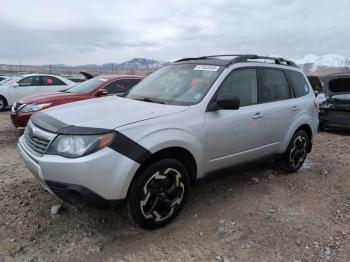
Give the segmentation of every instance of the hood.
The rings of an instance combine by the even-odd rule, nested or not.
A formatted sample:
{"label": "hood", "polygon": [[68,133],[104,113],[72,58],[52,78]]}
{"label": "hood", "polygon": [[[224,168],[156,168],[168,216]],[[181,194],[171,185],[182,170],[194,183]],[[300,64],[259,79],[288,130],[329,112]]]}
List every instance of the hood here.
{"label": "hood", "polygon": [[336,75],[331,75],[326,78],[325,81],[325,92],[327,97],[330,97],[337,94],[349,94],[350,92],[350,74],[334,74]]}
{"label": "hood", "polygon": [[42,112],[68,125],[77,126],[98,128],[113,129],[126,125],[137,122],[172,114],[187,110],[189,106],[179,106],[159,104],[134,100],[123,98],[116,96],[110,96],[97,99],[86,100],[62,105],[41,111]]}
{"label": "hood", "polygon": [[42,103],[54,101],[54,100],[65,99],[73,98],[84,97],[86,96],[86,94],[78,93],[73,93],[57,92],[53,92],[51,93],[47,93],[39,95],[28,97],[22,99],[17,102],[24,104]]}

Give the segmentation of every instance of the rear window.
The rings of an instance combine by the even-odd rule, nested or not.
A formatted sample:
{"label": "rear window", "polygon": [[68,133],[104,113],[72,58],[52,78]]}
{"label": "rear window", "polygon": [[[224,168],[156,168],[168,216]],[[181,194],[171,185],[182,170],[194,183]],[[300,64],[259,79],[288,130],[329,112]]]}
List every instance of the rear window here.
{"label": "rear window", "polygon": [[290,80],[296,97],[300,97],[305,95],[309,93],[309,87],[307,82],[303,74],[299,72],[295,71],[287,70],[287,74]]}
{"label": "rear window", "polygon": [[330,81],[329,84],[329,90],[334,93],[350,93],[350,78],[342,78],[338,79],[335,79]]}
{"label": "rear window", "polygon": [[87,93],[91,91],[103,83],[109,80],[107,79],[93,78],[86,81],[82,82],[67,90],[66,91],[66,92],[73,93]]}

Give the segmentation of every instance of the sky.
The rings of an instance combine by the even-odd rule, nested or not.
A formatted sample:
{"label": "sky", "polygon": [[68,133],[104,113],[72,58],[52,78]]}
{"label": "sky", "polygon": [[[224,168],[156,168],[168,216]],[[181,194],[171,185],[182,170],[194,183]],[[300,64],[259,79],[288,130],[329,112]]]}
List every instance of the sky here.
{"label": "sky", "polygon": [[318,55],[335,54],[350,56],[350,2],[346,0],[325,1],[321,0],[206,0],[197,1],[185,0],[136,0],[130,1],[102,0],[0,0],[0,30],[1,34],[0,49],[0,63],[13,64],[31,64],[35,65],[46,64],[65,64],[70,65],[93,64],[101,64],[109,62],[120,63],[136,57],[143,57],[166,61],[178,58],[216,54],[249,53],[275,55],[291,58],[298,58],[310,53]]}

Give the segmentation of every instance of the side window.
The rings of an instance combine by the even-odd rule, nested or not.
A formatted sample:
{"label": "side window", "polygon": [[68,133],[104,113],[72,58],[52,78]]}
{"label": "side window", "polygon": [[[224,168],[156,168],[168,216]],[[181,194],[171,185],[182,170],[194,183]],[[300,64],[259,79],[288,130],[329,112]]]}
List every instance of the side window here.
{"label": "side window", "polygon": [[296,97],[300,97],[305,95],[309,93],[309,87],[303,74],[299,72],[296,71],[286,70],[288,76],[290,80]]}
{"label": "side window", "polygon": [[49,76],[41,76],[41,85],[45,86],[58,85],[67,85],[64,82],[59,79],[55,77]]}
{"label": "side window", "polygon": [[231,72],[222,84],[218,92],[218,94],[226,96],[226,94],[232,96],[236,96],[240,98],[240,107],[244,106],[253,105],[257,103],[257,76],[256,69],[241,69]]}
{"label": "side window", "polygon": [[19,86],[38,86],[40,85],[40,81],[39,76],[30,76],[32,77],[28,77],[23,79],[19,81]]}
{"label": "side window", "polygon": [[102,89],[106,90],[108,93],[109,94],[124,93],[129,92],[130,89],[140,81],[140,79],[124,79],[120,80],[117,80],[112,82],[108,84],[104,87]]}
{"label": "side window", "polygon": [[259,103],[263,103],[276,101],[288,99],[290,98],[290,90],[288,82],[283,71],[279,70],[271,69],[261,69],[261,85],[259,89]]}

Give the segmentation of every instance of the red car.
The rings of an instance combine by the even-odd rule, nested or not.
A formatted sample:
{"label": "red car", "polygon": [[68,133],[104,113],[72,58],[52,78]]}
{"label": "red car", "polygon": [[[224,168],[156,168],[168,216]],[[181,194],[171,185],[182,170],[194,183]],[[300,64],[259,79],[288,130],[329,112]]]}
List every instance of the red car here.
{"label": "red car", "polygon": [[109,95],[113,95],[126,93],[143,78],[142,76],[104,75],[95,77],[78,84],[69,89],[61,91],[62,92],[49,93],[31,97],[25,98],[15,103],[12,108],[11,115],[11,119],[13,124],[20,132],[24,130],[32,114],[38,111],[51,107],[67,103]]}

